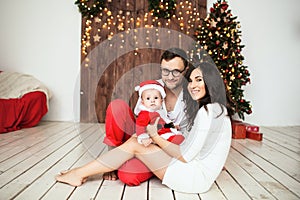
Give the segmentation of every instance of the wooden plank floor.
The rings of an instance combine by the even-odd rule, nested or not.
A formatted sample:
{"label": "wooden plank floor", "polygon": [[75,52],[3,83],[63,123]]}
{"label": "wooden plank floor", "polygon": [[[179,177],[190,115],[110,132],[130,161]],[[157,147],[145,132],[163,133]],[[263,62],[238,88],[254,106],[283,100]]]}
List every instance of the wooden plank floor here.
{"label": "wooden plank floor", "polygon": [[0,199],[59,199],[85,199],[108,200],[167,200],[174,199],[179,200],[210,199],[214,200],[225,199],[231,200],[260,199],[281,199],[285,200],[300,199],[300,126],[288,127],[261,127],[261,132],[265,134],[263,141],[259,142],[247,139],[241,140],[233,140],[227,162],[222,172],[209,192],[202,194],[185,194],[170,190],[157,179],[153,178],[137,187],[129,187],[118,181],[104,181],[101,174],[91,177],[82,187],[72,187],[65,184],[57,183],[53,177],[62,170],[76,167],[86,163],[106,151],[106,147],[102,144],[104,129],[104,124],[79,124],[59,122],[42,122],[39,126],[0,135]]}

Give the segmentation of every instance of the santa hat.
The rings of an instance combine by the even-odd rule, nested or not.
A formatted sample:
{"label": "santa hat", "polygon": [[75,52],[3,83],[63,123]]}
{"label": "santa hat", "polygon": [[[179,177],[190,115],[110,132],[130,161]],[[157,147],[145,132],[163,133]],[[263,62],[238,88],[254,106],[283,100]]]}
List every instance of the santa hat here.
{"label": "santa hat", "polygon": [[136,105],[134,111],[135,115],[138,115],[141,110],[141,105],[142,98],[141,100],[142,93],[146,90],[151,89],[155,89],[159,91],[161,94],[163,99],[164,97],[165,99],[166,95],[164,88],[158,81],[152,80],[142,81],[138,86],[135,87],[135,91],[138,91],[139,97]]}

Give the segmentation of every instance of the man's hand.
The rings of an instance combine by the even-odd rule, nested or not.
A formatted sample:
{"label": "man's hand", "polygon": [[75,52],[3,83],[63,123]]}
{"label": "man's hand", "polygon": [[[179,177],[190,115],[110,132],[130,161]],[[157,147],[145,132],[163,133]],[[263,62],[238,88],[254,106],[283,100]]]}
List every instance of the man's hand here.
{"label": "man's hand", "polygon": [[152,125],[149,124],[146,129],[147,131],[147,132],[151,138],[158,136],[157,127],[158,122],[160,118],[159,116],[157,119],[156,117],[155,123]]}

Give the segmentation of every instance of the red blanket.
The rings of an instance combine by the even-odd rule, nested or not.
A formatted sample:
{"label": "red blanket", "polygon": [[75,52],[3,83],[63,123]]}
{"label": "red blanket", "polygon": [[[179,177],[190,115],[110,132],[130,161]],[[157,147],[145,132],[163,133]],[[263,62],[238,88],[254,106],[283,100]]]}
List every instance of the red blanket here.
{"label": "red blanket", "polygon": [[43,92],[37,91],[31,92],[24,95],[20,98],[4,99],[0,99],[0,133],[4,133],[6,132],[18,130],[22,128],[26,128],[34,126],[38,124],[41,118],[48,112],[46,95]]}

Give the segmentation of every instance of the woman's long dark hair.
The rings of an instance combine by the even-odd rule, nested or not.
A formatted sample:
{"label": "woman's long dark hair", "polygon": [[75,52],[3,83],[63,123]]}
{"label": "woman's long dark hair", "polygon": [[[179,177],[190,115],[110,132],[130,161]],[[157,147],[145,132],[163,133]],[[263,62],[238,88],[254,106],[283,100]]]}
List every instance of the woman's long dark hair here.
{"label": "woman's long dark hair", "polygon": [[[186,115],[188,120],[188,130],[190,130],[194,124],[194,120],[196,116],[199,109],[203,106],[207,111],[207,104],[212,103],[218,103],[222,105],[226,106],[226,97],[225,86],[219,71],[216,66],[210,63],[206,62],[200,62],[202,63],[190,64],[185,74],[185,79],[183,82],[183,99],[186,105],[185,110]],[[192,72],[195,68],[199,68],[202,73],[205,86],[206,92],[205,96],[197,101],[193,100],[187,89],[188,84],[190,81],[190,76]],[[221,105],[222,112],[218,115],[221,115],[224,111]]]}

